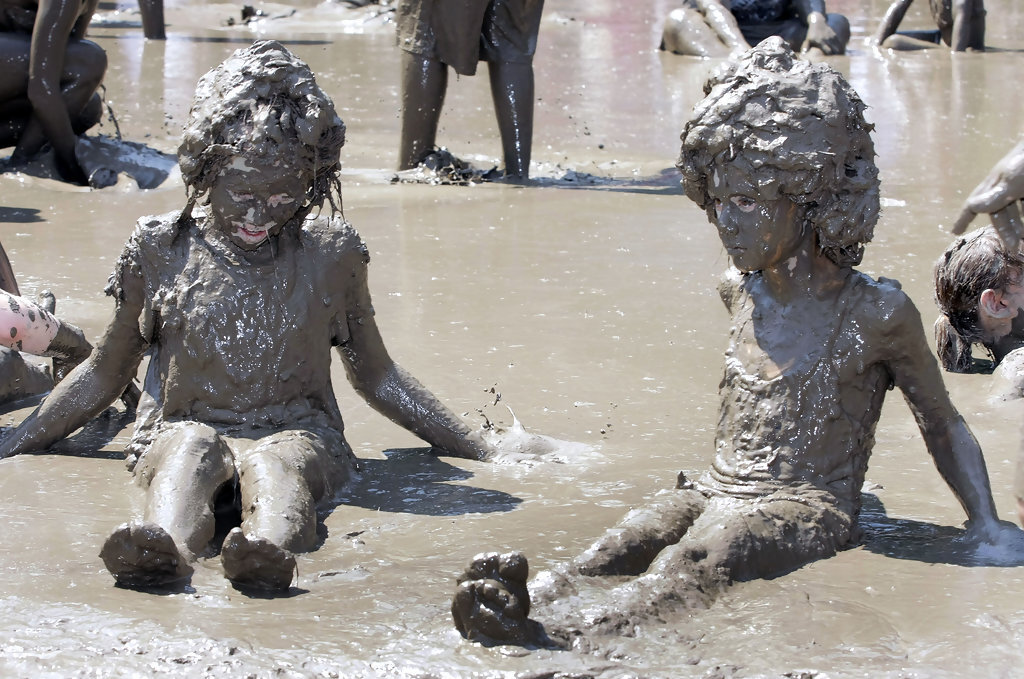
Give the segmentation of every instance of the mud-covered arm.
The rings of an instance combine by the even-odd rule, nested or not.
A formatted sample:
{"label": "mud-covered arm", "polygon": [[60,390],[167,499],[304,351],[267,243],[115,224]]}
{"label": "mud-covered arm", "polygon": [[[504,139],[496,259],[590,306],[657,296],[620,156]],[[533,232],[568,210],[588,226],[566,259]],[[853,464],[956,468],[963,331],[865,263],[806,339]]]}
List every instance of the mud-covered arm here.
{"label": "mud-covered arm", "polygon": [[349,338],[340,343],[338,350],[343,360],[349,380],[357,392],[377,411],[430,444],[452,456],[482,460],[491,457],[495,451],[482,438],[479,433],[473,431],[432,393],[391,358],[386,348],[373,315],[368,289],[366,261],[362,261],[346,267],[353,272],[349,279],[347,325]]}
{"label": "mud-covered arm", "polygon": [[87,359],[70,372],[54,389],[37,410],[0,443],[0,459],[21,453],[42,450],[65,437],[97,415],[119,397],[133,378],[148,344],[139,331],[139,319],[143,304],[143,286],[141,278],[129,273],[124,276],[122,285],[124,297],[118,304],[113,318],[100,342]]}
{"label": "mud-covered arm", "polygon": [[912,4],[914,0],[896,0],[889,7],[875,32],[870,39],[870,43],[876,45],[880,45],[890,36],[896,32],[907,11]]}
{"label": "mud-covered arm", "polygon": [[727,47],[734,49],[748,49],[749,45],[743,36],[737,21],[731,11],[731,0],[696,0],[697,9],[704,17],[707,24]]}
{"label": "mud-covered arm", "polygon": [[802,51],[806,51],[811,48],[820,48],[826,55],[842,54],[845,48],[841,39],[827,23],[826,9],[824,0],[794,0],[793,5],[799,17],[806,23],[808,28],[806,38],[802,47]]}
{"label": "mud-covered arm", "polygon": [[1024,139],[1022,139],[1005,155],[996,163],[986,177],[972,190],[952,228],[953,234],[961,234],[977,214],[989,213],[991,221],[1001,240],[1008,251],[1016,251],[1024,232],[1019,202],[1024,196]]}
{"label": "mud-covered arm", "polygon": [[895,383],[902,391],[916,420],[937,469],[967,513],[969,534],[987,541],[994,541],[1005,526],[998,520],[985,462],[980,446],[949,398],[936,359],[929,351],[919,313],[908,297],[901,292],[895,291],[880,306],[882,317],[879,323],[881,327],[877,340],[892,352],[885,362]]}
{"label": "mud-covered arm", "polygon": [[79,13],[79,16],[74,25],[71,32],[70,37],[74,39],[82,39],[85,37],[94,14],[98,7],[99,0],[90,0],[86,3],[86,7]]}

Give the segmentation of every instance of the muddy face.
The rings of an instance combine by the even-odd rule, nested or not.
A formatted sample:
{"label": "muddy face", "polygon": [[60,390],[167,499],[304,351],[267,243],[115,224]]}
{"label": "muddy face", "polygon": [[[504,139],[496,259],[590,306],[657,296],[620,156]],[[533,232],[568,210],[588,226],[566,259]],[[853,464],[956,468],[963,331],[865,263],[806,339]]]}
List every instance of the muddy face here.
{"label": "muddy face", "polygon": [[307,182],[294,174],[277,169],[276,177],[274,171],[242,171],[231,169],[221,174],[214,182],[209,195],[210,212],[217,229],[227,236],[232,243],[246,250],[256,249],[279,231],[301,208]]}
{"label": "muddy face", "polygon": [[746,273],[775,267],[795,254],[806,238],[801,211],[788,197],[782,196],[775,199],[760,198],[758,189],[746,174],[726,164],[715,164],[709,184],[709,193],[714,200],[714,221],[723,245],[735,266]]}

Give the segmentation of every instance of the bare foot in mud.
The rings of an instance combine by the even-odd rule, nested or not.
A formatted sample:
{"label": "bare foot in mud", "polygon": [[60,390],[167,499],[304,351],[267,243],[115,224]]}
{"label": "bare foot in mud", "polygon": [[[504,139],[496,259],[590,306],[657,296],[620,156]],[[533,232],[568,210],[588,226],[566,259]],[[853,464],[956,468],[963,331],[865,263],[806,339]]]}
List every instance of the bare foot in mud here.
{"label": "bare foot in mud", "polygon": [[528,575],[528,564],[525,556],[517,552],[501,554],[491,552],[477,555],[458,580],[458,587],[452,602],[451,611],[455,625],[463,637],[473,641],[525,644],[538,643],[542,635],[540,625],[528,619],[530,600],[526,582]]}
{"label": "bare foot in mud", "polygon": [[297,566],[293,555],[264,538],[246,536],[241,528],[236,527],[229,532],[224,541],[221,552],[224,574],[238,588],[271,591],[287,591],[290,586]]}
{"label": "bare foot in mud", "polygon": [[113,575],[119,585],[132,588],[164,587],[186,579],[192,575],[193,569],[181,555],[171,536],[159,525],[137,522],[121,524],[105,541],[100,556],[109,572]]}

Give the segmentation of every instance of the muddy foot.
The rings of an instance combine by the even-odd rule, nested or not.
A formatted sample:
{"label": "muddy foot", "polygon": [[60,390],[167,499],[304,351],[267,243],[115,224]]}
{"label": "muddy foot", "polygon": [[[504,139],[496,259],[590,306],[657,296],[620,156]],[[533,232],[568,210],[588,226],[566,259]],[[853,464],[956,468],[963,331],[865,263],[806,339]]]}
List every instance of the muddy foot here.
{"label": "muddy foot", "polygon": [[538,643],[541,633],[539,625],[528,619],[530,600],[527,588],[528,564],[525,556],[517,552],[504,554],[486,553],[477,555],[467,569],[458,579],[458,587],[452,602],[451,610],[455,626],[464,637],[471,640],[521,644]]}
{"label": "muddy foot", "polygon": [[192,575],[193,569],[181,555],[171,536],[160,526],[138,522],[130,522],[119,526],[106,540],[100,553],[100,557],[119,585],[134,588],[163,587],[186,579]]}
{"label": "muddy foot", "polygon": [[274,591],[284,591],[289,588],[297,565],[294,556],[266,539],[246,536],[241,529],[236,527],[229,532],[224,541],[221,552],[225,576],[240,588]]}

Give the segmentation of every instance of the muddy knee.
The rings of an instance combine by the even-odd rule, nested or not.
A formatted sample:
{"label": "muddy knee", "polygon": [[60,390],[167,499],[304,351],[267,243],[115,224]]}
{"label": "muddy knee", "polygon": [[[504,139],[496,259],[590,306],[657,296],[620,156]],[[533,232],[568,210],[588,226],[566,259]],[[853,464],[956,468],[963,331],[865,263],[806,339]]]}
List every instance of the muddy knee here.
{"label": "muddy knee", "polygon": [[98,45],[88,40],[82,40],[69,43],[65,60],[65,68],[62,79],[66,84],[64,90],[72,90],[87,89],[90,95],[97,89],[102,82],[108,66],[107,53]]}

